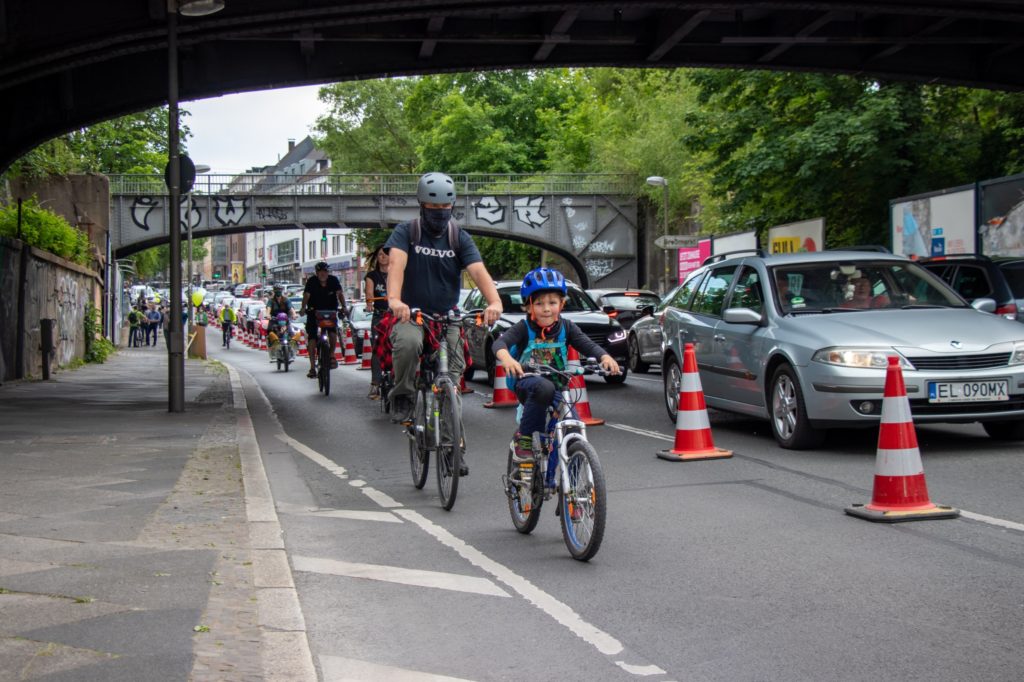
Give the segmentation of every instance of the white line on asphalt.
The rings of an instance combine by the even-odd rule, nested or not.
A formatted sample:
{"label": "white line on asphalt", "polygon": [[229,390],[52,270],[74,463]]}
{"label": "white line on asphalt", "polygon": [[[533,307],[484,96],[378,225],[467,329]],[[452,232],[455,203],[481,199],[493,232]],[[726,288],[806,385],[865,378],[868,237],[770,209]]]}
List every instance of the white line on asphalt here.
{"label": "white line on asphalt", "polygon": [[[617,639],[584,620],[567,605],[559,601],[510,569],[488,557],[478,550],[413,510],[405,508],[391,497],[369,486],[358,488],[370,498],[382,506],[394,509],[393,513],[414,523],[468,561],[505,584],[549,616],[606,656],[615,656],[624,652],[625,648]],[[299,444],[295,449],[329,470],[340,468],[321,454],[287,436],[286,442],[294,446]],[[616,665],[638,676],[654,675],[655,665],[628,664],[623,661],[615,661]],[[644,435],[654,435],[654,432],[640,432]],[[347,678],[324,678],[333,680]]]}
{"label": "white line on asphalt", "polygon": [[311,448],[283,433],[277,435],[278,439],[289,445],[302,454],[316,463],[330,471],[340,478],[347,479],[347,470]]}
{"label": "white line on asphalt", "polygon": [[511,597],[507,592],[488,579],[450,573],[406,568],[394,566],[369,564],[303,556],[292,556],[292,562],[296,571],[351,577],[423,587],[427,587],[492,596]]}
{"label": "white line on asphalt", "polygon": [[1017,531],[1024,532],[1024,524],[1019,523],[988,516],[964,510],[961,509],[961,515],[968,518],[985,523]]}
{"label": "white line on asphalt", "polygon": [[616,661],[616,664],[625,671],[638,676],[646,676],[666,674],[664,670],[654,665],[647,665],[645,666],[629,664],[623,661]]}
{"label": "white line on asphalt", "polygon": [[387,680],[391,682],[473,682],[463,678],[459,678],[422,672],[368,662],[344,657],[321,655],[320,659],[324,682],[366,682],[378,680]]}
{"label": "white line on asphalt", "polygon": [[[980,514],[961,509],[961,516],[977,521],[991,525],[1017,531],[1024,532],[1024,524],[1007,520]],[[623,424],[610,424],[605,424],[612,428],[621,430],[632,433],[666,441],[673,442],[674,438],[658,432],[641,429]]]}
{"label": "white line on asphalt", "polygon": [[395,513],[416,524],[444,545],[449,547],[472,564],[480,568],[511,588],[558,622],[603,654],[609,656],[616,655],[623,651],[624,647],[617,639],[585,621],[567,605],[559,601],[509,569],[488,557],[478,550],[415,511],[410,509],[397,509]]}
{"label": "white line on asphalt", "polygon": [[673,442],[674,438],[663,434],[659,432],[642,429],[623,424],[616,424],[608,423],[607,426],[639,435],[643,435],[657,439]]}
{"label": "white line on asphalt", "polygon": [[391,523],[402,523],[402,520],[389,512],[350,510],[318,510],[301,513],[295,515],[322,518],[336,518],[363,521],[367,521]]}

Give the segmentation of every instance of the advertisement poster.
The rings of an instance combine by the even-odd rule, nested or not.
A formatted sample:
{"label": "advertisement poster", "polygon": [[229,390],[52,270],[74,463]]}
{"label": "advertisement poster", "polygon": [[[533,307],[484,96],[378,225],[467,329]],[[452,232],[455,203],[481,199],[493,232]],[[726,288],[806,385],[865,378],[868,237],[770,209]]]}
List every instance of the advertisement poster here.
{"label": "advertisement poster", "polygon": [[705,259],[711,256],[712,240],[709,238],[700,240],[697,247],[682,248],[678,249],[678,272],[679,282],[681,283],[689,273],[697,269]]}
{"label": "advertisement poster", "polygon": [[752,251],[757,249],[759,245],[756,232],[754,230],[726,235],[714,236],[712,246],[712,254],[719,254],[737,251]]}
{"label": "advertisement poster", "polygon": [[980,183],[979,189],[981,198],[979,236],[979,249],[981,253],[991,256],[1024,256],[1024,175],[1019,175]]}
{"label": "advertisement poster", "polygon": [[769,228],[768,233],[768,251],[773,254],[822,251],[824,247],[825,231],[825,222],[823,217],[815,219],[796,222]]}
{"label": "advertisement poster", "polygon": [[937,193],[897,199],[890,202],[892,250],[894,254],[912,257],[923,257],[972,253],[976,252],[975,237],[975,188],[971,186],[947,189]]}

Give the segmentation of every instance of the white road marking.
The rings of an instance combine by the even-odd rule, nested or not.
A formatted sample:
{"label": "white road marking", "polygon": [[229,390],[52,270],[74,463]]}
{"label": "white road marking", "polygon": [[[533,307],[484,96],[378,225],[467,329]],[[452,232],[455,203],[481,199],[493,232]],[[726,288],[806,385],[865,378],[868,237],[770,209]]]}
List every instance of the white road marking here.
{"label": "white road marking", "polygon": [[362,480],[356,479],[357,480],[353,480],[349,481],[349,485],[350,485],[357,488],[365,486],[366,482]]}
{"label": "white road marking", "polygon": [[355,659],[336,656],[321,655],[319,658],[323,675],[324,682],[375,682],[386,679],[390,682],[473,682],[466,679],[428,673],[368,662]]}
{"label": "white road marking", "polygon": [[297,515],[314,517],[333,518],[337,518],[362,521],[367,521],[393,523],[404,523],[401,519],[389,512],[366,511],[354,510],[339,510],[318,510],[301,513]]}
{"label": "white road marking", "polygon": [[331,460],[300,442],[283,433],[277,435],[278,439],[286,443],[305,456],[333,473],[340,478],[345,479],[348,477],[345,468],[338,465]]}
{"label": "white road marking", "polygon": [[639,435],[642,435],[657,439],[673,442],[675,438],[666,435],[659,432],[642,429],[623,424],[619,424],[607,423],[606,425],[612,428],[621,430]]}
{"label": "white road marking", "polygon": [[643,676],[662,675],[667,673],[660,668],[654,665],[637,665],[629,664],[624,661],[616,661],[616,664],[625,671],[638,676]]}
{"label": "white road marking", "polygon": [[386,494],[369,486],[367,486],[361,489],[364,494],[379,505],[385,508],[401,508],[403,505]]}
{"label": "white road marking", "polygon": [[567,605],[559,601],[509,569],[488,557],[478,550],[415,511],[410,509],[399,509],[394,512],[409,521],[416,524],[443,544],[449,547],[472,564],[480,568],[511,588],[569,630],[607,656],[617,655],[623,651],[624,647],[617,639],[585,621]]}
{"label": "white road marking", "polygon": [[[1021,532],[1024,532],[1024,524],[995,517],[988,516],[961,509],[960,512],[963,517],[991,525]],[[674,438],[655,431],[651,431],[634,427],[624,424],[614,424],[608,423],[607,426],[634,434],[647,436],[653,438],[673,442]]]}
{"label": "white road marking", "polygon": [[964,510],[961,509],[961,515],[970,519],[997,526],[1017,531],[1024,532],[1024,524],[988,516]]}
{"label": "white road marking", "polygon": [[293,556],[291,561],[296,571],[300,571],[373,580],[492,596],[511,597],[508,593],[488,579],[449,573],[405,568],[393,566],[359,563],[303,556]]}

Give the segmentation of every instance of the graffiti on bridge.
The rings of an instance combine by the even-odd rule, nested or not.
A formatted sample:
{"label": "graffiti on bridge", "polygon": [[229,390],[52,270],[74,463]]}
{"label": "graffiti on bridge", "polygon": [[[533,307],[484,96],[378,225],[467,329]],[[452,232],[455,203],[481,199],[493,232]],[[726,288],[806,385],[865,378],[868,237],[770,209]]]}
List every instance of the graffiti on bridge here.
{"label": "graffiti on bridge", "polygon": [[288,212],[286,209],[278,207],[259,207],[255,209],[255,216],[257,220],[270,220],[283,221],[288,220]]}
{"label": "graffiti on bridge", "polygon": [[[217,224],[224,227],[240,224],[249,210],[249,198],[230,196],[217,196],[211,197],[213,204],[212,220],[209,225]],[[163,206],[163,199],[151,196],[138,196],[133,199],[130,209],[132,221],[136,226],[148,232],[162,227],[162,212],[154,210]],[[202,224],[204,208],[200,204],[197,197],[187,195],[180,198],[180,219],[183,228],[190,227],[194,228]]]}

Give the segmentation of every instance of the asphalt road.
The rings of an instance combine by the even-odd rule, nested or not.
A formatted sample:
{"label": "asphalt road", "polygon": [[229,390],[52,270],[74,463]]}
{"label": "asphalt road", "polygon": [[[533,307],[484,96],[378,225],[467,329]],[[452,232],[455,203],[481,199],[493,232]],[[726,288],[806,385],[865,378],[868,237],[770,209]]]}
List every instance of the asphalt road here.
{"label": "asphalt road", "polygon": [[675,430],[663,407],[659,374],[632,376],[619,388],[588,380],[592,412],[609,423],[587,431],[602,460],[609,488],[607,532],[600,553],[587,565],[570,559],[551,505],[530,537],[514,532],[500,482],[514,419],[513,409],[484,410],[489,387],[475,380],[463,401],[471,471],[451,512],[440,510],[433,473],[422,491],[411,486],[406,438],[365,396],[370,373],[343,366],[332,374],[332,395],[325,398],[305,375],[305,359],[287,374],[277,372],[262,353],[236,346],[224,352],[210,330],[211,355],[242,370],[248,399],[281,521],[315,661],[323,679],[802,680],[1020,680],[1024,653],[1024,512],[1022,447],[989,440],[978,425],[917,428],[931,499],[963,510],[961,519],[878,525],[847,516],[844,507],[871,500],[876,432],[834,432],[819,451],[790,452],[776,447],[766,423],[711,412],[715,444],[736,451],[732,459],[686,463],[660,461],[654,453],[670,445]]}

